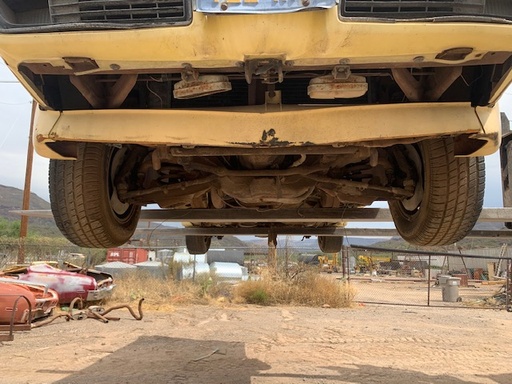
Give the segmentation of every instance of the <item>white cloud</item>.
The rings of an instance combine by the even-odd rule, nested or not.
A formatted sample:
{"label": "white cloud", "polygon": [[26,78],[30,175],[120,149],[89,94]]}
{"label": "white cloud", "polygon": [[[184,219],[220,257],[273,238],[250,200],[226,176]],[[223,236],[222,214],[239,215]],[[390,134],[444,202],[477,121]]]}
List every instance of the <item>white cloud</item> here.
{"label": "white cloud", "polygon": [[[30,96],[16,80],[16,79],[3,63],[0,67],[0,114],[1,118],[0,127],[1,134],[0,139],[0,184],[12,186],[23,190],[25,175],[32,100]],[[34,154],[31,191],[48,201],[48,160]]]}

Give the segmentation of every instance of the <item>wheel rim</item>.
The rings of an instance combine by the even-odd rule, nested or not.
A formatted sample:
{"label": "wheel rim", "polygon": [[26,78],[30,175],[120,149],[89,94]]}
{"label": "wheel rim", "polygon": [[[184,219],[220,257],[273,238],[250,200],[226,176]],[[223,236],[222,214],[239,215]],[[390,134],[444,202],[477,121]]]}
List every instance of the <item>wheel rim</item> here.
{"label": "wheel rim", "polygon": [[424,195],[424,181],[423,165],[421,156],[417,149],[413,146],[407,146],[407,153],[409,158],[412,162],[416,171],[417,177],[416,185],[414,190],[414,194],[409,198],[405,199],[401,201],[403,208],[410,212],[413,212],[419,209]]}
{"label": "wheel rim", "polygon": [[127,149],[123,148],[121,149],[117,149],[113,148],[111,156],[110,164],[108,174],[109,198],[109,202],[111,210],[115,217],[120,221],[125,221],[131,216],[132,210],[132,205],[128,203],[122,202],[119,198],[116,186],[115,179],[126,153]]}

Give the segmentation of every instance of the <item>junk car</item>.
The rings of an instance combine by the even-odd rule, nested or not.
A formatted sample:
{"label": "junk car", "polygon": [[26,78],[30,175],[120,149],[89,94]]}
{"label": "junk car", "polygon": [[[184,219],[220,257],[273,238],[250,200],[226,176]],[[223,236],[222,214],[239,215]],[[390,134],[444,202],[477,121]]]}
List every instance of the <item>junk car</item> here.
{"label": "junk car", "polygon": [[[128,241],[135,230],[142,206],[156,204],[165,209],[194,211],[196,232],[186,238],[190,253],[204,254],[212,242],[208,230],[229,229],[243,231],[297,227],[296,232],[320,229],[331,230],[336,226],[323,218],[332,211],[342,223],[344,209],[364,207],[376,201],[388,201],[396,228],[405,240],[416,245],[442,245],[457,242],[471,230],[481,212],[484,190],[484,156],[495,152],[500,144],[500,115],[497,103],[512,80],[512,2],[508,0],[338,0],[243,1],[177,0],[0,0],[0,56],[36,101],[34,142],[37,153],[50,159],[49,185],[52,210],[58,227],[73,243],[87,247],[115,247]],[[341,247],[341,237],[322,235],[317,239],[322,252],[337,252]],[[269,221],[258,220],[262,211],[275,213]]]}
{"label": "junk car", "polygon": [[[64,270],[45,264],[38,264],[36,265],[12,267],[3,271],[3,275],[14,277],[21,282],[27,282],[43,284],[56,291],[59,296],[59,304],[68,304],[74,299],[78,297],[87,302],[92,302],[104,299],[111,295],[115,286],[112,276],[110,274],[93,270],[83,270],[77,267],[71,270]],[[85,273],[78,273],[81,271]]]}
{"label": "junk car", "polygon": [[42,284],[22,281],[14,281],[8,278],[0,278],[0,324],[10,324],[12,319],[14,324],[21,324],[26,323],[30,320],[34,320],[51,315],[54,308],[58,305],[59,299],[57,292]]}

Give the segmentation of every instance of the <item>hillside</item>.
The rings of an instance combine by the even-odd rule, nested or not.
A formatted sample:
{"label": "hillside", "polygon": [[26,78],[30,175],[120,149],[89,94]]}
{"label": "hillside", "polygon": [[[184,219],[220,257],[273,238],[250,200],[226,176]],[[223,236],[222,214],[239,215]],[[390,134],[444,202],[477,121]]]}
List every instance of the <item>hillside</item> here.
{"label": "hillside", "polygon": [[[181,248],[186,246],[185,237],[178,235],[171,235],[166,233],[166,229],[175,229],[177,226],[170,226],[153,222],[149,223],[149,229],[147,222],[141,222],[132,237],[132,244],[135,246],[145,246],[149,243],[151,247],[164,248]],[[216,238],[212,238],[211,249],[228,248],[246,248],[250,245],[235,236],[223,236],[220,240]]]}
{"label": "hillside", "polygon": [[[409,244],[399,237],[393,237],[393,238],[370,245],[374,247],[405,250],[418,250],[423,251],[427,250],[437,252],[458,252],[460,248],[461,252],[465,251],[463,250],[486,248],[494,248],[499,247],[503,244],[507,244],[512,247],[512,239],[504,237],[500,238],[479,238],[467,237],[458,242],[454,245],[431,247],[426,247],[414,246]],[[474,228],[476,230],[482,230],[495,231],[504,229],[504,223],[487,222],[489,223],[477,223]]]}
{"label": "hillside", "polygon": [[[10,186],[0,185],[0,217],[10,221],[20,221],[20,215],[10,212],[14,210],[20,210],[22,206],[23,194],[22,190]],[[135,246],[140,245],[147,246],[148,239],[151,246],[166,247],[185,247],[185,240],[184,236],[171,236],[160,233],[151,234],[149,238],[147,232],[140,231],[136,231],[133,237]],[[29,220],[29,231],[30,233],[48,237],[63,237],[52,219],[31,218]],[[226,236],[221,240],[214,239],[211,247],[238,248],[248,247],[243,241],[233,236]],[[31,192],[30,201],[30,209],[43,210],[50,210],[50,203]],[[140,227],[148,227],[145,223]],[[157,227],[157,224],[153,224],[152,227]],[[136,241],[142,238],[142,242]]]}
{"label": "hillside", "polygon": [[[139,226],[147,230],[138,231],[133,235],[134,245],[140,245],[147,246],[148,240],[152,247],[185,247],[185,236],[170,236],[160,229],[150,233],[148,238],[147,224],[143,223]],[[10,221],[20,221],[20,216],[10,211],[14,210],[21,210],[23,191],[13,187],[0,185],[0,217]],[[394,238],[386,240],[375,238],[347,238],[344,244],[354,244],[396,249],[426,249],[422,247],[415,247],[408,244],[400,238]],[[213,239],[211,247],[221,248],[266,247],[267,239],[243,236],[243,240],[233,236],[226,236],[221,240]],[[62,237],[53,219],[29,218],[29,232],[37,235],[51,237]],[[456,244],[463,249],[494,247],[499,246],[503,243],[512,244],[508,239],[484,239],[466,238]],[[317,241],[315,236],[307,239],[293,235],[289,240],[289,246],[299,249],[317,249]],[[30,208],[40,210],[50,210],[50,203],[31,192],[30,203]],[[497,230],[503,228],[503,223],[478,223],[474,229]],[[438,251],[446,251],[450,247],[452,251],[454,246],[429,248]],[[280,237],[278,247],[284,246],[285,236]],[[160,226],[155,222],[151,228]]]}
{"label": "hillside", "polygon": [[[11,210],[21,209],[22,205],[23,191],[17,188],[12,187],[8,186],[0,185],[0,215],[3,217],[15,219],[19,219],[19,215],[8,212]],[[41,198],[37,195],[35,193],[31,193],[30,198],[30,209],[50,209],[50,203]]]}
{"label": "hillside", "polygon": [[[17,188],[3,185],[0,185],[0,217],[4,218],[10,221],[20,221],[21,219],[20,215],[10,212],[14,210],[20,210],[22,207],[23,195],[23,191]],[[56,226],[53,219],[29,218],[29,232],[43,236],[54,237],[61,236],[60,232]],[[34,193],[31,193],[30,198],[30,209],[43,210],[49,210],[51,204]]]}

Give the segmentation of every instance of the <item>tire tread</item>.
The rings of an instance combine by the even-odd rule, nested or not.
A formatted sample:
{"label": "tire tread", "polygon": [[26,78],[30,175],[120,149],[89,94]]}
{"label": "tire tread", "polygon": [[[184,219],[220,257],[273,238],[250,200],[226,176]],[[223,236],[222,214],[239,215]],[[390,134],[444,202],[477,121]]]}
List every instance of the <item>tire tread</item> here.
{"label": "tire tread", "polygon": [[425,174],[424,189],[424,196],[426,200],[420,207],[419,211],[412,214],[406,211],[400,202],[390,202],[390,209],[398,231],[405,240],[415,245],[430,246],[435,246],[452,244],[464,238],[473,227],[478,219],[482,208],[485,183],[484,159],[480,157],[455,157],[453,141],[449,139],[437,139],[428,141],[422,143]]}
{"label": "tire tread", "polygon": [[101,144],[79,144],[77,160],[51,160],[49,171],[49,187],[51,207],[57,226],[67,239],[75,244],[83,247],[98,248],[105,248],[122,245],[129,240],[135,230],[140,212],[140,207],[132,206],[128,220],[120,221],[115,219],[110,208],[107,188],[105,164],[108,157],[108,147]]}

